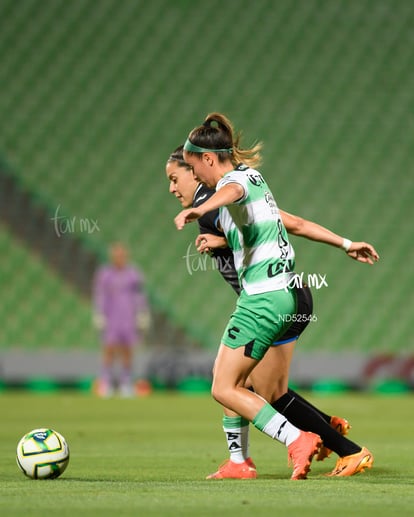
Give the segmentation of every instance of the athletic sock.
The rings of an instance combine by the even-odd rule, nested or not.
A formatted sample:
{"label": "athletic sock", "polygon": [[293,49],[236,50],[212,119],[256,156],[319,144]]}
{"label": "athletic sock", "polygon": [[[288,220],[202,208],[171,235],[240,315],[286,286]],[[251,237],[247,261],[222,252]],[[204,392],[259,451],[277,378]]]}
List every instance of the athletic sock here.
{"label": "athletic sock", "polygon": [[300,401],[310,407],[315,411],[316,411],[329,425],[331,421],[331,415],[329,415],[325,413],[305,399],[292,389],[288,388],[288,392],[291,396],[295,397],[295,399]]}
{"label": "athletic sock", "polygon": [[[288,393],[296,398],[296,399],[301,401],[302,403],[307,405],[319,413],[320,416],[326,420],[326,422],[330,424],[331,420],[331,416],[325,413],[315,406],[314,406],[308,401],[302,397],[296,392],[288,387]],[[248,389],[254,393],[254,389],[251,385]],[[281,412],[280,409],[275,407],[277,411]]]}
{"label": "athletic sock", "polygon": [[356,453],[361,451],[361,447],[343,436],[334,429],[331,426],[318,411],[314,410],[310,404],[302,402],[301,397],[297,398],[289,393],[287,393],[272,403],[271,406],[287,418],[292,424],[305,431],[310,431],[319,435],[323,441],[324,445],[335,452],[341,457]]}
{"label": "athletic sock", "polygon": [[255,427],[272,438],[288,446],[300,436],[300,430],[289,422],[286,418],[275,410],[270,404],[266,403],[254,418],[252,422]]}
{"label": "athletic sock", "polygon": [[223,418],[223,430],[226,436],[231,461],[235,463],[243,463],[249,456],[249,421],[240,416],[232,417],[224,415]]}

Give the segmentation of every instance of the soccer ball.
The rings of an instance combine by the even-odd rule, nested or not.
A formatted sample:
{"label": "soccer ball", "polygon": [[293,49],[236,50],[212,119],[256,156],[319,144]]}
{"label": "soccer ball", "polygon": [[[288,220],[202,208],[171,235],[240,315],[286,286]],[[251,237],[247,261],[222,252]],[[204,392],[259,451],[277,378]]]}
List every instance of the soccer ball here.
{"label": "soccer ball", "polygon": [[54,430],[46,428],[41,428],[33,430],[22,437],[17,446],[17,455],[16,460],[19,467],[26,476],[33,479],[46,479],[56,478],[62,474],[68,465],[69,459],[69,448],[63,436]]}

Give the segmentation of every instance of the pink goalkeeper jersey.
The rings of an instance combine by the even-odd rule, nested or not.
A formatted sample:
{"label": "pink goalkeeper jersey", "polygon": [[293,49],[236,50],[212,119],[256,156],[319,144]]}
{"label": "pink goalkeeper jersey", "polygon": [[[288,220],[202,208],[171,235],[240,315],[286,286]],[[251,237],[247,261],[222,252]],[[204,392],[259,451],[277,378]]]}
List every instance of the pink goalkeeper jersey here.
{"label": "pink goalkeeper jersey", "polygon": [[132,266],[127,266],[123,268],[117,268],[110,265],[100,267],[96,274],[94,284],[94,300],[95,312],[104,316],[105,320],[104,334],[108,337],[105,341],[109,340],[109,336],[126,336],[126,341],[130,341],[136,339],[137,315],[141,312],[146,312],[148,308],[146,297],[143,288],[143,276],[137,269]]}

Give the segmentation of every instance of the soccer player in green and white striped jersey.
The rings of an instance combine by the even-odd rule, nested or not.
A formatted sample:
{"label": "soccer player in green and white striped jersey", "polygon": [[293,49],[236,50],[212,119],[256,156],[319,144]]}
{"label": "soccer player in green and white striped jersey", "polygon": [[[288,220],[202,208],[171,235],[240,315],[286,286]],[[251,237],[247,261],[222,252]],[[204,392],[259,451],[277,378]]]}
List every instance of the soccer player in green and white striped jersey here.
{"label": "soccer player in green and white striped jersey", "polygon": [[[289,328],[290,316],[296,313],[296,296],[288,284],[293,275],[294,255],[272,194],[259,172],[250,168],[260,161],[260,144],[249,150],[239,149],[230,121],[220,113],[208,116],[204,124],[193,130],[184,145],[184,159],[193,169],[195,176],[208,187],[216,188],[216,193],[207,201],[198,207],[184,210],[175,218],[176,227],[181,230],[186,223],[196,220],[211,210],[220,208],[220,220],[229,245],[233,252],[240,283],[243,289],[238,299],[236,308],[225,330],[215,363],[213,378],[212,395],[222,405],[250,421],[261,431],[286,445],[293,464],[292,479],[305,479],[310,468],[311,461],[321,445],[321,438],[316,434],[299,430],[262,398],[244,387],[248,376],[270,347]],[[240,163],[246,165],[236,170]]]}
{"label": "soccer player in green and white striped jersey", "polygon": [[[316,434],[299,431],[259,397],[246,391],[243,386],[248,374],[263,356],[267,349],[283,332],[288,326],[285,321],[295,308],[295,301],[289,285],[293,276],[294,256],[275,201],[261,174],[247,165],[258,161],[259,146],[242,152],[233,138],[233,132],[230,122],[220,114],[213,114],[204,124],[192,132],[185,146],[186,158],[201,181],[220,192],[214,196],[216,205],[207,202],[201,211],[182,212],[176,219],[177,227],[196,219],[209,210],[220,208],[220,219],[230,246],[233,250],[236,265],[243,290],[235,311],[224,334],[215,368],[213,394],[218,401],[250,420],[261,430],[287,445],[294,464],[292,479],[305,479],[312,457],[319,442]],[[291,361],[286,361],[287,370]],[[281,373],[287,376],[288,372]]]}
{"label": "soccer player in green and white striped jersey", "polygon": [[[274,343],[258,366],[254,369],[249,378],[257,393],[262,396],[280,413],[287,417],[290,422],[301,429],[319,434],[323,441],[323,446],[320,450],[316,459],[320,462],[331,454],[332,450],[340,457],[339,462],[349,461],[349,457],[361,453],[362,447],[344,437],[350,428],[349,423],[343,418],[326,414],[311,404],[288,386],[288,379],[279,377],[275,383],[281,363],[285,364],[286,358],[290,358],[296,342],[312,319],[312,295],[308,285],[295,285],[297,301],[297,314],[287,332]],[[226,478],[249,479],[257,477],[254,463],[249,453],[249,423],[224,407],[223,429],[227,442],[230,457],[222,463],[216,472],[208,475],[206,479],[222,479]],[[203,253],[208,252],[213,259],[217,261],[217,268],[225,280],[239,295],[241,290],[234,264],[233,253],[227,245],[220,223],[218,209],[204,214],[198,221],[200,235],[196,239],[197,250]],[[166,173],[169,183],[169,190],[184,208],[197,207],[204,203],[215,193],[215,189],[208,188],[195,178],[191,166],[184,161],[182,145],[170,154],[166,164]],[[343,248],[343,238],[324,227],[318,224],[280,210],[282,221],[288,233],[307,238],[314,241],[331,245],[338,248]],[[379,257],[373,246],[365,242],[353,242],[346,254],[359,262],[373,264]],[[267,379],[269,370],[273,382],[271,386],[263,386],[263,379]],[[348,469],[340,475],[354,475],[358,469]]]}

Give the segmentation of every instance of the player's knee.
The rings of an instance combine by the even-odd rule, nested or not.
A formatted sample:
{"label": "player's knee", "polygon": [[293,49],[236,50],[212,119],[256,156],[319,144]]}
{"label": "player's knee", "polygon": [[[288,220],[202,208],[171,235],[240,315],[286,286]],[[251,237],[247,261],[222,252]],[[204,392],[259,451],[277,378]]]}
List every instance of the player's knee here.
{"label": "player's knee", "polygon": [[214,399],[219,403],[223,405],[225,405],[225,398],[226,400],[225,394],[225,390],[221,387],[220,386],[213,382],[213,384],[211,390],[211,394]]}
{"label": "player's knee", "polygon": [[212,396],[217,402],[226,407],[231,407],[231,403],[233,399],[234,391],[233,387],[226,385],[215,383],[213,382],[212,386],[211,391]]}
{"label": "player's knee", "polygon": [[219,401],[220,395],[220,390],[218,389],[217,388],[214,382],[211,388],[211,394],[214,399],[218,402],[220,403],[220,399]]}

